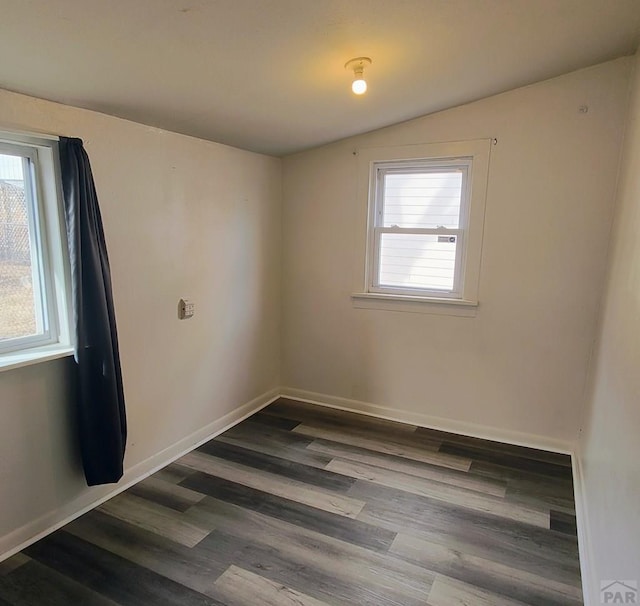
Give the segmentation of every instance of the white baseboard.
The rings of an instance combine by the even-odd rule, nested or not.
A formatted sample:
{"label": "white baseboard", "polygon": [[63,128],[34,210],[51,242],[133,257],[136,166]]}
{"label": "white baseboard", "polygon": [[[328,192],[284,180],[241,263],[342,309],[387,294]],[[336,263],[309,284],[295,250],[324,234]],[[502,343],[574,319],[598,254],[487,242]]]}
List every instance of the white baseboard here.
{"label": "white baseboard", "polygon": [[584,606],[595,606],[600,603],[600,597],[595,595],[595,591],[593,584],[595,577],[593,573],[593,561],[590,537],[584,479],[583,469],[579,451],[578,449],[572,457],[572,466],[578,540]]}
{"label": "white baseboard", "polygon": [[310,403],[394,421],[402,422],[422,427],[484,439],[572,455],[575,446],[569,442],[544,436],[476,424],[433,416],[421,413],[385,407],[365,402],[287,387],[281,387],[281,396]]}
{"label": "white baseboard", "polygon": [[279,397],[279,389],[272,389],[177,442],[156,454],[126,470],[123,477],[117,485],[88,488],[77,498],[33,521],[0,538],[0,562],[87,512],[162,468],[245,419],[274,401]]}

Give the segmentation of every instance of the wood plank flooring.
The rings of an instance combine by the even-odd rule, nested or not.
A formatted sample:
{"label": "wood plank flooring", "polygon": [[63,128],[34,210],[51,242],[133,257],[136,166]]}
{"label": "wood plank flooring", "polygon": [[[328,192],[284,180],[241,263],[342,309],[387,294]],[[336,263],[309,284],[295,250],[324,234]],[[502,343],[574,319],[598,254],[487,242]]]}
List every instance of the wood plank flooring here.
{"label": "wood plank flooring", "polygon": [[330,605],[427,606],[577,606],[582,602],[570,460],[568,456],[470,438],[281,399],[235,427],[75,521],[0,564],[0,606],[139,606],[143,605],[176,606],[325,606]]}

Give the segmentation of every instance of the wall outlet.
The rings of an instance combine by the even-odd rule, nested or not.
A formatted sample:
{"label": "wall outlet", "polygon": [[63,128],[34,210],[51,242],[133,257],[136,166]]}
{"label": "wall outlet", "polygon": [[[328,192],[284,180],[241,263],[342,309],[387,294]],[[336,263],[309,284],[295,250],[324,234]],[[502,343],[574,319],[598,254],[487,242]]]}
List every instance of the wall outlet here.
{"label": "wall outlet", "polygon": [[178,307],[178,315],[179,319],[187,319],[193,317],[195,310],[195,304],[193,301],[186,299],[180,299]]}

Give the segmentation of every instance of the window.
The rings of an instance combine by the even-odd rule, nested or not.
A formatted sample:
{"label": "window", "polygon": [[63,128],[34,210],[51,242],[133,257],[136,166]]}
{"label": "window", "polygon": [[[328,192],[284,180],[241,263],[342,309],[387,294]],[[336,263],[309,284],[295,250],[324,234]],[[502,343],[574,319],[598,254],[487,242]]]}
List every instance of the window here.
{"label": "window", "polygon": [[366,185],[367,228],[364,289],[354,295],[354,299],[376,299],[390,301],[468,305],[477,305],[477,299],[490,141],[476,141],[366,149],[360,151],[361,182]]}
{"label": "window", "polygon": [[14,360],[11,356],[25,351],[39,352],[46,346],[69,347],[69,326],[67,314],[67,286],[66,241],[63,237],[57,166],[57,142],[51,139],[0,133],[0,367]]}
{"label": "window", "polygon": [[405,161],[375,164],[376,188],[374,198],[373,257],[370,291],[396,294],[453,297],[461,297],[463,267],[462,262],[468,213],[468,177],[471,166],[471,159],[447,160]]}

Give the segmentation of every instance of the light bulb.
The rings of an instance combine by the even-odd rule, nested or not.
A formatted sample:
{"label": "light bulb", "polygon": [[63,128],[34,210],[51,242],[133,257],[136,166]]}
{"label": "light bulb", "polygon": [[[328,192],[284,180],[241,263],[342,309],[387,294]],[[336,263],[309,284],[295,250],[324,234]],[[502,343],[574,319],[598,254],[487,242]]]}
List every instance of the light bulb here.
{"label": "light bulb", "polygon": [[352,83],[352,90],[354,94],[360,95],[365,93],[367,89],[367,85],[366,81],[361,77],[356,79]]}
{"label": "light bulb", "polygon": [[346,69],[353,71],[352,90],[355,95],[362,95],[366,92],[368,87],[364,75],[364,68],[372,63],[371,59],[367,57],[358,57],[353,59],[352,59],[345,64]]}

